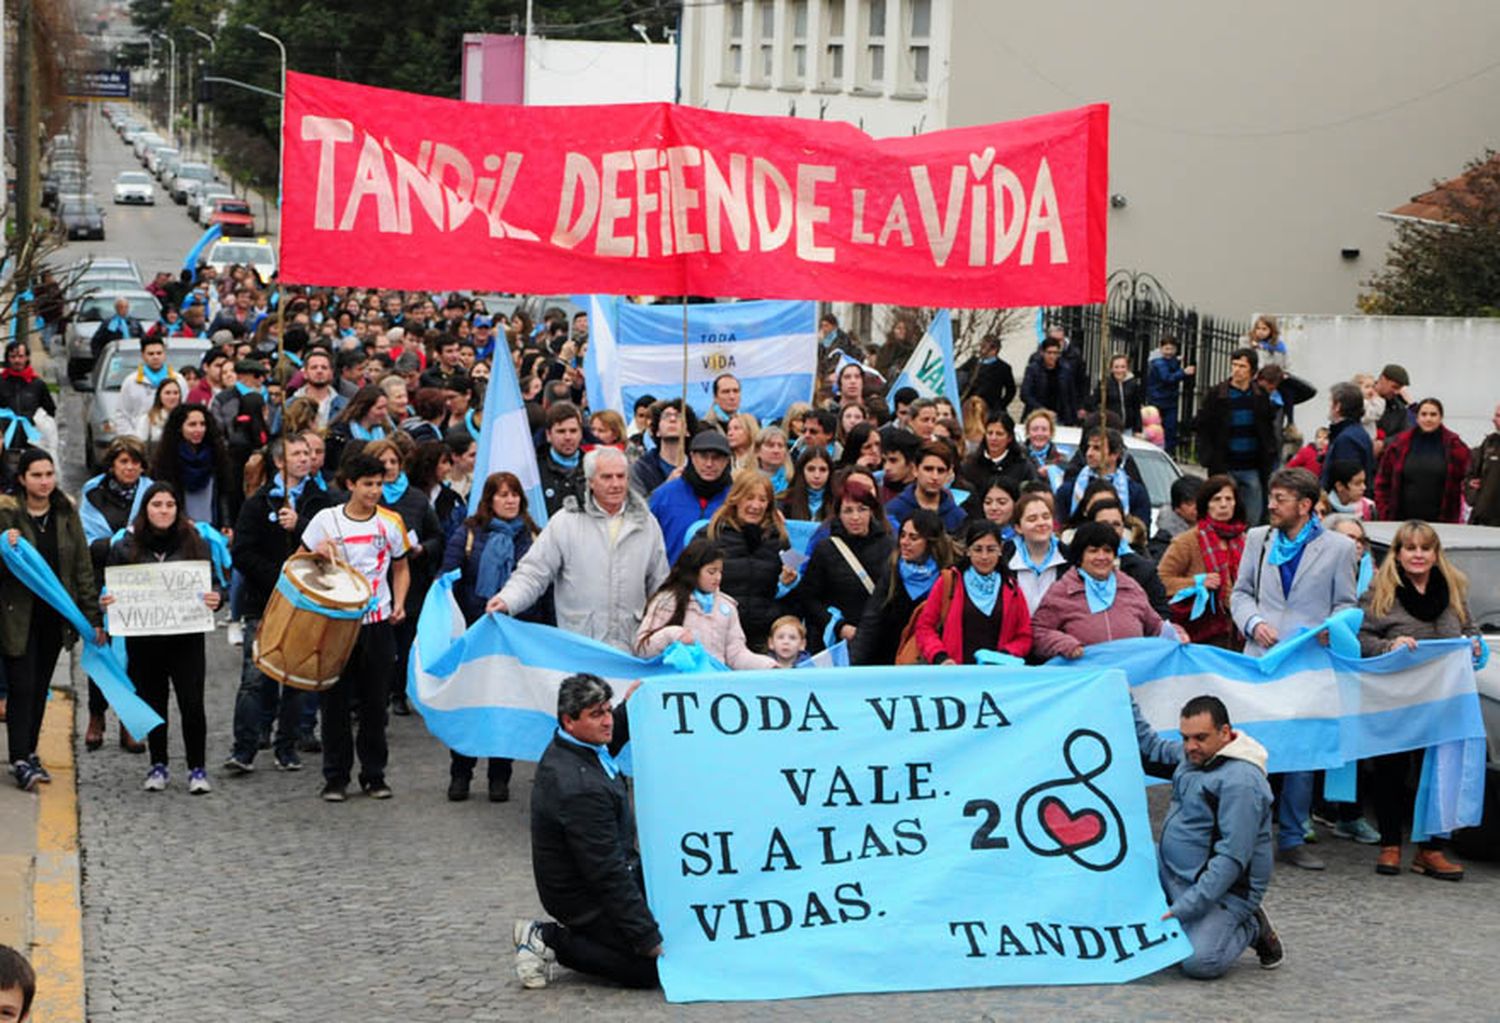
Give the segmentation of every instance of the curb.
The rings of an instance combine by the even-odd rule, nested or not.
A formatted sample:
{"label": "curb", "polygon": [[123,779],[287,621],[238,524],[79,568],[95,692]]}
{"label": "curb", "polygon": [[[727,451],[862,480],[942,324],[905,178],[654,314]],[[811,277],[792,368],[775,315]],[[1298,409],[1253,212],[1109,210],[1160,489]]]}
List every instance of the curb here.
{"label": "curb", "polygon": [[39,789],[33,874],[30,959],[42,982],[39,986],[30,1017],[37,1023],[85,1020],[85,1001],[77,775],[74,745],[75,699],[71,691],[53,688],[50,711],[44,718],[38,753],[54,780]]}

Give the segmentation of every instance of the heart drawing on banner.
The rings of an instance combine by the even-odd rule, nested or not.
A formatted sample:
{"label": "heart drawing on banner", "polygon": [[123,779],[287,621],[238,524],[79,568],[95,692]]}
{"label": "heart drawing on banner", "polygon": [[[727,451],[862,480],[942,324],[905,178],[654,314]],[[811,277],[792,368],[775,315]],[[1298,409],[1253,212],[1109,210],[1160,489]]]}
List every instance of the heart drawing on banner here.
{"label": "heart drawing on banner", "polygon": [[1072,852],[1096,843],[1105,835],[1104,817],[1097,810],[1084,809],[1073,814],[1061,800],[1053,795],[1042,800],[1040,808],[1041,819],[1044,830],[1065,851]]}
{"label": "heart drawing on banner", "polygon": [[983,180],[997,156],[994,147],[989,146],[981,153],[970,153],[968,160],[975,180]]}

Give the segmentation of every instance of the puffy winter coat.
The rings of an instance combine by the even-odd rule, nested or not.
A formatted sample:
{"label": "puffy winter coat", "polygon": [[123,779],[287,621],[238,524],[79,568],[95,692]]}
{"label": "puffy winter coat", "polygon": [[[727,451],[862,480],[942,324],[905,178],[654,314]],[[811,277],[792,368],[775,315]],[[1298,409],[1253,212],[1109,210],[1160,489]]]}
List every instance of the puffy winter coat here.
{"label": "puffy winter coat", "polygon": [[1120,639],[1161,636],[1165,623],[1152,607],[1143,589],[1124,572],[1116,572],[1117,589],[1113,605],[1105,611],[1096,613],[1089,610],[1084,583],[1077,570],[1067,570],[1048,590],[1032,618],[1033,652],[1037,658],[1044,659],[1063,654],[1078,645],[1088,646]]}
{"label": "puffy winter coat", "polygon": [[646,602],[666,578],[669,571],[661,529],[639,494],[628,492],[617,539],[611,544],[609,518],[588,492],[581,503],[569,502],[546,526],[499,594],[513,614],[527,610],[553,585],[557,627],[609,644],[630,653]]}
{"label": "puffy winter coat", "polygon": [[657,595],[648,605],[637,633],[635,652],[640,656],[652,658],[686,633],[709,654],[735,670],[769,669],[777,667],[774,658],[748,650],[735,599],[720,592],[715,594],[711,611],[705,613],[696,601],[690,601],[681,625],[668,625],[676,610],[676,600],[671,593]]}
{"label": "puffy winter coat", "polygon": [[841,523],[834,523],[829,537],[817,543],[813,548],[804,572],[803,580],[794,593],[801,604],[808,631],[808,648],[814,652],[823,649],[823,634],[831,618],[829,608],[836,609],[846,622],[857,627],[867,601],[873,598],[833,542],[836,536],[844,541],[874,584],[895,543],[888,530],[857,537],[850,535]]}
{"label": "puffy winter coat", "polygon": [[724,556],[721,591],[734,598],[738,605],[740,621],[749,643],[758,650],[765,645],[772,622],[788,611],[776,598],[782,566],[779,554],[790,545],[773,532],[768,533],[757,526],[734,526],[726,521],[715,538]]}

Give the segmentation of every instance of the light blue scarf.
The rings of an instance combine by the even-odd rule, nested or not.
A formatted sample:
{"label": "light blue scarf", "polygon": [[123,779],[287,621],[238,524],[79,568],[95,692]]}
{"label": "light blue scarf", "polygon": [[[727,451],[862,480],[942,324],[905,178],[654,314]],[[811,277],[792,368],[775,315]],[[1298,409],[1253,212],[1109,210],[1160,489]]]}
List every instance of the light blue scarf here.
{"label": "light blue scarf", "polygon": [[385,429],[378,425],[368,429],[364,428],[360,423],[350,420],[349,425],[351,437],[364,442],[368,442],[383,439],[385,435]]}
{"label": "light blue scarf", "polygon": [[992,615],[999,593],[1001,575],[998,570],[987,574],[981,574],[971,567],[965,570],[963,577],[966,595],[978,610],[987,617]]}
{"label": "light blue scarf", "polygon": [[115,315],[108,322],[107,329],[121,338],[129,337],[131,334],[129,318],[119,315]]}
{"label": "light blue scarf", "polygon": [[620,769],[615,759],[610,753],[607,746],[600,744],[592,744],[583,742],[570,735],[559,726],[556,734],[559,739],[578,747],[591,750],[596,753],[601,767],[608,778],[613,779],[619,775]]}
{"label": "light blue scarf", "polygon": [[1322,532],[1320,516],[1313,514],[1294,538],[1288,539],[1279,528],[1272,531],[1273,543],[1268,559],[1269,563],[1274,566],[1280,566],[1289,562],[1298,557],[1309,542]]}
{"label": "light blue scarf", "polygon": [[580,463],[581,459],[581,451],[576,451],[572,456],[564,456],[560,454],[553,448],[549,446],[548,453],[551,460],[560,467],[570,470],[576,469]]}
{"label": "light blue scarf", "polygon": [[1358,597],[1362,597],[1372,581],[1375,568],[1373,558],[1368,550],[1361,557],[1358,567],[1356,588]]}
{"label": "light blue scarf", "polygon": [[1129,498],[1129,478],[1122,466],[1118,467],[1112,475],[1104,476],[1086,465],[1080,472],[1075,482],[1072,504],[1076,507],[1088,485],[1093,479],[1102,479],[1109,482],[1123,503],[1127,503]]}
{"label": "light blue scarf", "polygon": [[171,368],[165,364],[153,371],[143,363],[139,368],[140,379],[154,388],[159,386],[171,376]]}
{"label": "light blue scarf", "polygon": [[1112,606],[1116,598],[1118,586],[1116,573],[1112,572],[1104,581],[1098,581],[1080,568],[1078,572],[1084,584],[1086,600],[1091,613],[1100,613],[1108,611]]}
{"label": "light blue scarf", "polygon": [[406,474],[400,473],[396,480],[382,484],[382,493],[384,502],[388,505],[395,505],[407,491],[409,484]]}
{"label": "light blue scarf", "polygon": [[929,556],[921,563],[912,563],[902,559],[898,560],[898,568],[902,582],[910,599],[916,601],[923,599],[930,591],[941,570],[933,557]]}
{"label": "light blue scarf", "polygon": [[706,592],[695,588],[691,594],[693,600],[704,615],[711,615],[713,609],[715,597],[713,593]]}
{"label": "light blue scarf", "polygon": [[826,491],[826,487],[816,490],[808,489],[807,493],[809,514],[812,519],[816,520],[824,503]]}
{"label": "light blue scarf", "polygon": [[1046,571],[1047,566],[1057,555],[1059,548],[1059,541],[1055,535],[1050,540],[1049,551],[1040,564],[1032,561],[1029,551],[1029,546],[1023,541],[1017,544],[1023,565],[1039,577]]}

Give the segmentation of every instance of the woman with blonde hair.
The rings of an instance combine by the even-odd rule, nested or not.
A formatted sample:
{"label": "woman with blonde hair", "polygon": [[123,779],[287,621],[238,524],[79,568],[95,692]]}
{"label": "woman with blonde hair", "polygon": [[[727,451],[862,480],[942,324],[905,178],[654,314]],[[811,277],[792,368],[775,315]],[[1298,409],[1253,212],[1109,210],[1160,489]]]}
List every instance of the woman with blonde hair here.
{"label": "woman with blonde hair", "polygon": [[[1486,654],[1478,629],[1467,605],[1467,578],[1447,559],[1437,532],[1426,522],[1410,519],[1397,528],[1388,553],[1360,602],[1364,615],[1359,635],[1362,656],[1370,657],[1401,649],[1414,649],[1419,641],[1470,636],[1476,663]],[[1381,849],[1374,870],[1380,875],[1400,874],[1402,827],[1411,812],[1412,801],[1407,785],[1416,751],[1403,751],[1374,758],[1374,797]],[[1421,841],[1410,870],[1440,880],[1461,881],[1465,868],[1447,859],[1436,840]]]}
{"label": "woman with blonde hair", "polygon": [[781,553],[790,546],[784,518],[777,508],[773,486],[769,478],[761,472],[751,469],[737,474],[724,502],[705,527],[705,534],[717,543],[723,556],[722,591],[736,600],[747,641],[753,650],[764,650],[772,623],[787,611],[777,600],[778,585],[795,581],[796,573],[782,566]]}
{"label": "woman with blonde hair", "polygon": [[753,458],[749,467],[758,470],[769,478],[776,494],[783,495],[789,487],[791,480],[791,467],[789,459],[789,443],[786,434],[780,426],[770,425],[761,429],[756,435],[753,447]]}
{"label": "woman with blonde hair", "polygon": [[760,430],[758,422],[754,416],[746,412],[739,412],[729,417],[725,429],[731,452],[731,468],[736,471],[753,466],[754,446]]}
{"label": "woman with blonde hair", "polygon": [[788,408],[781,425],[784,436],[792,443],[801,437],[803,419],[813,410],[813,406],[806,402],[794,402]]}
{"label": "woman with blonde hair", "polygon": [[184,397],[182,382],[177,378],[169,375],[157,388],[146,418],[147,434],[145,438],[148,454],[154,454],[162,438],[168,418],[173,410],[183,403]]}
{"label": "woman with blonde hair", "polygon": [[989,417],[989,410],[985,400],[976,395],[963,400],[961,408],[962,416],[962,427],[965,445],[965,454],[972,454],[979,449],[985,438],[986,425]]}

